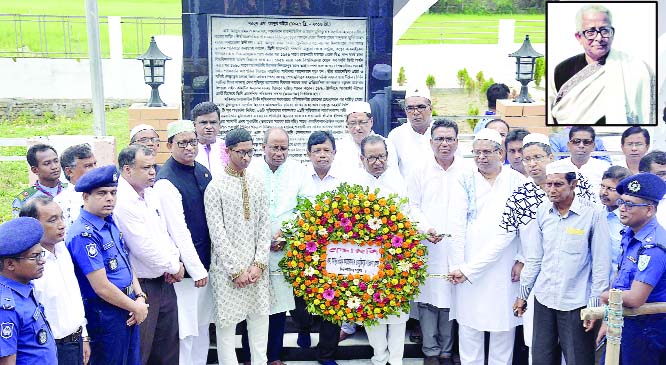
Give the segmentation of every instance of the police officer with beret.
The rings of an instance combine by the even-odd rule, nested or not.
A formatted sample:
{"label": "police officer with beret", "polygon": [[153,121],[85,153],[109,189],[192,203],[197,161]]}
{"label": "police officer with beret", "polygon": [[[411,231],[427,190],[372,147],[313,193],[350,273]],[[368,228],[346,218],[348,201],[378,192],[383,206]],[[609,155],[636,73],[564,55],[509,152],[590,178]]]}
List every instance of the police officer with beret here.
{"label": "police officer with beret", "polygon": [[[629,228],[624,232],[621,243],[622,252],[618,260],[619,264],[618,273],[611,287],[623,290],[622,294],[623,306],[630,308],[636,308],[646,303],[655,302],[666,302],[666,230],[660,225],[655,217],[659,202],[666,192],[666,185],[658,176],[648,173],[641,173],[623,179],[615,188],[621,196],[617,201],[620,211],[620,222]],[[666,364],[666,314],[656,314],[625,317],[622,333],[620,363],[625,365],[632,364],[650,365]],[[605,323],[601,329],[598,340],[607,332]],[[607,291],[601,298],[607,302],[608,296]]]}
{"label": "police officer with beret", "polygon": [[42,364],[53,365],[58,364],[55,340],[45,317],[43,308],[36,299],[31,281],[42,276],[43,272],[45,253],[39,242],[43,234],[43,230],[39,221],[33,218],[22,217],[10,220],[0,226],[0,365]]}
{"label": "police officer with beret", "polygon": [[96,365],[104,364],[113,365],[124,364],[131,365],[140,364],[139,337],[139,324],[145,320],[148,312],[147,296],[143,293],[131,267],[126,246],[112,216],[116,201],[117,182],[119,174],[114,164],[91,170],[82,176],[76,184],[75,190],[81,192],[84,203],[79,216],[67,234],[66,243],[74,262],[75,270],[83,298],[91,349],[90,363]]}

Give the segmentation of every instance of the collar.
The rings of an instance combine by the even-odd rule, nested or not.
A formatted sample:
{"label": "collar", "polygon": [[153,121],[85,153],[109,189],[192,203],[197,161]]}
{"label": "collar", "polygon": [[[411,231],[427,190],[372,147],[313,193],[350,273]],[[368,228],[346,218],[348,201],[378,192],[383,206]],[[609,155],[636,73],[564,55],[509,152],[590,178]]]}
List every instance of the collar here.
{"label": "collar", "polygon": [[[572,203],[566,216],[567,216],[571,213],[573,213],[577,215],[582,215],[583,211],[583,207],[580,201],[580,198],[578,197],[574,194],[574,198]],[[551,201],[550,213],[557,213],[559,216],[559,212],[555,206]]]}
{"label": "collar", "polygon": [[113,220],[111,215],[103,219],[93,214],[82,208],[80,213],[80,217],[95,227],[98,231],[102,230],[107,223],[113,224]]}
{"label": "collar", "polygon": [[619,207],[611,211],[607,211],[608,216],[615,216],[619,221]]}
{"label": "collar", "polygon": [[[131,185],[125,178],[121,175],[118,180],[118,190],[122,192],[122,195],[125,195],[133,201],[141,201],[141,202],[145,201]],[[147,188],[144,191],[144,198],[145,196],[145,191]]]}
{"label": "collar", "polygon": [[[333,163],[329,169],[329,170],[322,180],[321,178],[320,181],[323,181],[329,178],[336,179],[338,178],[338,174],[336,172],[334,166],[336,165]],[[308,163],[308,169],[309,175],[310,177],[319,179],[319,177],[312,164],[311,162],[309,165]]]}
{"label": "collar", "polygon": [[173,166],[177,169],[183,170],[186,171],[192,171],[194,170],[197,163],[196,160],[194,165],[186,165],[179,162],[172,157],[174,156],[171,156],[170,159],[173,160]]}
{"label": "collar", "polygon": [[0,275],[0,285],[3,285],[11,289],[19,294],[25,298],[29,297],[33,289],[32,283],[24,284],[18,282],[4,276]]}
{"label": "collar", "polygon": [[634,238],[635,238],[643,243],[653,243],[654,237],[654,233],[656,229],[659,224],[655,216],[649,222],[636,233],[635,232]]}

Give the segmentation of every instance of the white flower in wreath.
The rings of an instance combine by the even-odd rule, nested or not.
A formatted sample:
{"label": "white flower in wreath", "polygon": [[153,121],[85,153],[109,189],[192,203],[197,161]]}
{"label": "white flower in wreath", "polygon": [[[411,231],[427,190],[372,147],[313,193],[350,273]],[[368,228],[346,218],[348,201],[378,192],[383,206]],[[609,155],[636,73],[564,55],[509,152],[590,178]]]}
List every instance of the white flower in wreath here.
{"label": "white flower in wreath", "polygon": [[322,227],[320,227],[317,233],[318,233],[319,236],[323,236],[327,234],[327,232],[326,228]]}
{"label": "white flower in wreath", "polygon": [[318,254],[313,254],[311,257],[313,262],[318,262],[320,257],[319,256]]}
{"label": "white flower in wreath", "polygon": [[394,255],[396,252],[394,248],[389,248],[388,251],[391,255]]}
{"label": "white flower in wreath", "polygon": [[399,262],[397,266],[400,271],[405,272],[405,271],[409,271],[410,267],[411,266],[409,262]]}
{"label": "white flower in wreath", "polygon": [[315,274],[316,272],[316,271],[313,266],[309,266],[304,270],[304,274],[307,276],[311,276]]}
{"label": "white flower in wreath", "polygon": [[371,286],[370,288],[368,288],[366,292],[368,293],[366,294],[372,295],[376,292],[375,291]]}
{"label": "white flower in wreath", "polygon": [[342,238],[345,240],[349,239],[350,236],[346,233],[344,233],[343,235],[342,233]]}
{"label": "white flower in wreath", "polygon": [[377,230],[382,227],[382,223],[381,219],[377,218],[372,218],[368,220],[368,226],[373,230]]}
{"label": "white flower in wreath", "polygon": [[354,279],[353,282],[354,285],[359,285],[360,281],[359,279]]}
{"label": "white flower in wreath", "polygon": [[351,309],[356,309],[360,306],[361,302],[359,298],[357,297],[350,297],[347,302],[347,306]]}

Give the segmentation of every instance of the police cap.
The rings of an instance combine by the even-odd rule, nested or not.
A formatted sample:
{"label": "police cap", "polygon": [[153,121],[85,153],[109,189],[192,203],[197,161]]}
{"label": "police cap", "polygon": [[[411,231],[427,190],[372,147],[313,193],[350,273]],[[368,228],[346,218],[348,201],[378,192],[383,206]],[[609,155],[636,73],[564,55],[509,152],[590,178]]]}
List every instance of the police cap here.
{"label": "police cap", "polygon": [[84,174],[77,182],[75,186],[75,191],[89,193],[96,188],[105,187],[117,187],[119,174],[115,165],[106,165],[108,166],[99,167],[91,170]]}
{"label": "police cap", "polygon": [[666,185],[663,180],[656,175],[649,173],[640,173],[628,177],[619,182],[616,189],[619,194],[624,194],[641,198],[655,202],[659,202],[663,197],[666,192]]}
{"label": "police cap", "polygon": [[0,225],[0,257],[6,257],[15,256],[29,249],[39,242],[43,235],[43,229],[41,224],[37,219],[30,217],[18,217],[10,220]]}

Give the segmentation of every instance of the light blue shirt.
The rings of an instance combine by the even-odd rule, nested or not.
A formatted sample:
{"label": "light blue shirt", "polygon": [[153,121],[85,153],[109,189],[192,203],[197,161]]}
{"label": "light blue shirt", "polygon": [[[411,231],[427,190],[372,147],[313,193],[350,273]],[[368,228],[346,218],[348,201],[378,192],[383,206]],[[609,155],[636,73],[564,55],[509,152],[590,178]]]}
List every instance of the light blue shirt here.
{"label": "light blue shirt", "polygon": [[570,311],[586,306],[599,306],[599,295],[608,288],[611,266],[611,254],[609,230],[605,213],[598,205],[575,196],[569,211],[562,216],[552,203],[541,204],[537,210],[536,223],[526,227],[526,241],[534,243],[525,248],[526,263],[521,275],[521,285],[520,298],[526,300],[530,292],[534,290],[535,298],[542,304],[549,308],[561,311]]}
{"label": "light blue shirt", "polygon": [[618,270],[619,258],[621,252],[621,242],[622,236],[621,231],[626,228],[619,220],[619,208],[616,209],[607,213],[607,221],[609,229],[610,242],[611,246],[611,277],[611,282]]}

